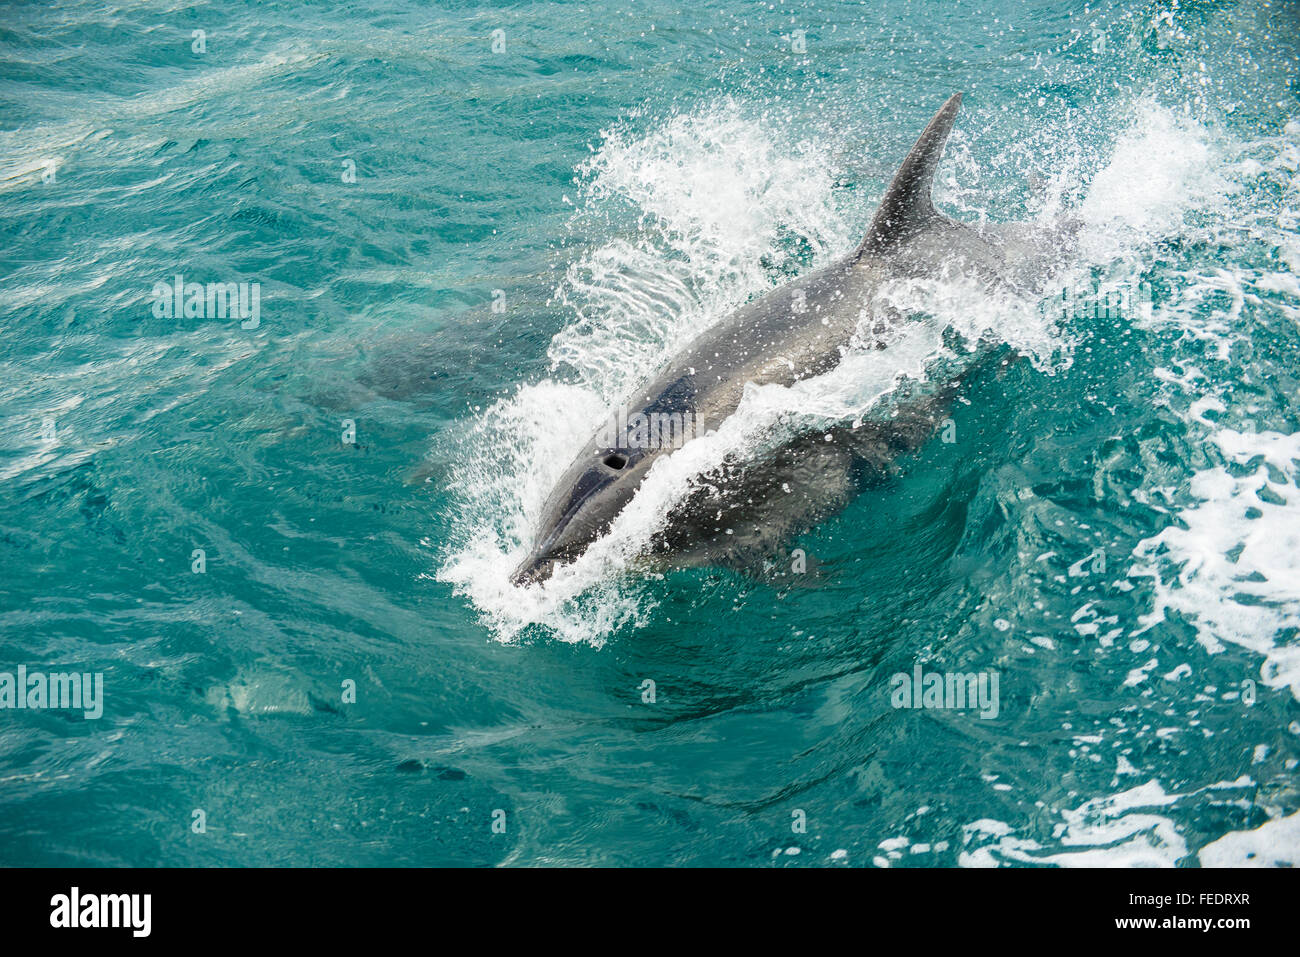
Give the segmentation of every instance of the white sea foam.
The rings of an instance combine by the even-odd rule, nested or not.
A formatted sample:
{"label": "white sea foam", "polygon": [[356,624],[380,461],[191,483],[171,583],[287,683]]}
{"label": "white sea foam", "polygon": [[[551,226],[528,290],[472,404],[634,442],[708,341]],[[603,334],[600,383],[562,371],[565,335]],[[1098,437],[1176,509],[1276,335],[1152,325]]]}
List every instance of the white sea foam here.
{"label": "white sea foam", "polygon": [[1300,627],[1300,494],[1300,434],[1287,435],[1271,432],[1252,434],[1223,429],[1210,436],[1229,461],[1252,468],[1238,476],[1222,465],[1196,473],[1190,483],[1190,493],[1199,503],[1178,512],[1178,523],[1143,541],[1134,552],[1136,563],[1132,575],[1152,577],[1155,591],[1153,612],[1143,622],[1148,627],[1164,619],[1171,609],[1195,624],[1199,641],[1209,653],[1221,652],[1226,641],[1250,649],[1263,657],[1261,679],[1271,687],[1287,687],[1300,700],[1300,644],[1283,640],[1284,633]]}
{"label": "white sea foam", "polygon": [[[1221,462],[1191,475],[1186,502],[1176,512],[1176,522],[1136,546],[1130,577],[1151,579],[1154,605],[1138,630],[1148,630],[1174,612],[1195,626],[1199,643],[1211,655],[1223,651],[1227,642],[1261,655],[1261,679],[1272,688],[1287,688],[1300,699],[1300,646],[1294,635],[1300,624],[1300,435],[1256,428],[1257,399],[1243,404],[1233,394],[1239,380],[1269,380],[1275,372],[1246,356],[1244,369],[1232,349],[1278,314],[1293,321],[1300,313],[1295,203],[1300,196],[1300,125],[1292,121],[1277,138],[1218,146],[1228,185],[1216,188],[1214,176],[1189,174],[1187,201],[1200,209],[1203,236],[1225,235],[1262,242],[1273,249],[1292,271],[1261,269],[1226,255],[1215,269],[1195,268],[1178,275],[1169,300],[1154,312],[1152,324],[1177,329],[1198,344],[1180,376],[1167,370],[1163,376],[1175,408],[1185,404],[1183,415]],[[1261,209],[1258,200],[1238,204],[1236,198],[1250,185],[1281,193],[1276,209]]]}
{"label": "white sea foam", "polygon": [[1287,816],[1275,818],[1253,830],[1230,832],[1201,849],[1198,855],[1202,867],[1300,867],[1300,811]]}
{"label": "white sea foam", "polygon": [[548,353],[557,370],[575,372],[579,380],[611,403],[656,370],[664,355],[673,353],[749,297],[771,285],[765,264],[784,268],[798,245],[809,249],[818,263],[843,250],[853,236],[834,203],[832,172],[825,149],[813,142],[793,141],[748,115],[734,100],[725,99],[693,113],[676,116],[644,133],[619,125],[608,131],[601,147],[579,172],[586,184],[578,224],[620,217],[634,225],[634,236],[613,238],[574,262],[557,292],[557,302],[572,311],[578,320],[555,336]]}
{"label": "white sea foam", "polygon": [[1234,792],[1252,789],[1253,781],[1246,776],[1233,781],[1220,782],[1182,794],[1169,794],[1156,779],[1123,791],[1086,800],[1077,807],[1057,810],[1060,819],[1053,829],[1054,843],[1064,849],[1053,853],[1036,840],[1017,836],[1009,825],[985,819],[968,824],[963,828],[964,849],[959,856],[960,867],[994,867],[1009,863],[1047,864],[1062,867],[1175,867],[1188,853],[1187,843],[1171,815],[1179,806],[1191,802],[1230,803]]}
{"label": "white sea foam", "polygon": [[1186,227],[1188,213],[1218,203],[1237,187],[1223,173],[1221,157],[1205,127],[1189,117],[1179,115],[1151,99],[1142,99],[1134,105],[1133,118],[1126,132],[1118,138],[1113,154],[1093,178],[1076,214],[1084,222],[1085,258],[1096,264],[1140,258],[1153,240],[1180,235]]}

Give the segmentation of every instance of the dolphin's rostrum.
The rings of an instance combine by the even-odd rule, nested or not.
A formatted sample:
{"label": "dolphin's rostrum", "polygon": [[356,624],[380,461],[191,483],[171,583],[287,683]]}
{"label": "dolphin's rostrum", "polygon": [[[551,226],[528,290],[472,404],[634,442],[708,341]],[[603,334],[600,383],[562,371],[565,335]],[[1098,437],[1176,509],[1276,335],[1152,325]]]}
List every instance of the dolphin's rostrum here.
{"label": "dolphin's rostrum", "polygon": [[[635,394],[622,423],[673,422],[675,416],[717,427],[738,408],[746,383],[788,385],[834,368],[872,306],[871,292],[887,279],[936,277],[955,270],[989,282],[1018,285],[1017,274],[1041,259],[1041,247],[1027,226],[976,229],[938,214],[931,200],[932,181],[961,102],[960,92],[947,100],[927,125],[890,184],[860,246],[836,262],[797,279],[748,304],[704,333]],[[826,441],[824,434],[794,440],[757,462],[733,463],[723,481],[709,483],[676,507],[653,545],[672,564],[743,565],[847,503],[864,473],[883,466],[901,450],[918,445],[931,433],[944,391],[892,418],[887,426],[855,430],[849,441]],[[658,456],[670,453],[676,443],[631,441],[604,428],[579,453],[546,501],[534,546],[512,577],[516,585],[543,581],[599,538],[633,497]],[[788,498],[774,493],[797,478],[808,493],[797,517],[790,512]],[[898,317],[884,314],[867,318],[891,325]]]}

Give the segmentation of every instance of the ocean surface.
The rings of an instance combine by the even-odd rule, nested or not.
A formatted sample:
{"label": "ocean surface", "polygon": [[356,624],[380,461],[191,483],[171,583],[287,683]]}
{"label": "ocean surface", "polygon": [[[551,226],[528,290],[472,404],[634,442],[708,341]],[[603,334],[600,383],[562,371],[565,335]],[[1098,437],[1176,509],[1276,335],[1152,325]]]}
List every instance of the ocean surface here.
{"label": "ocean surface", "polygon": [[[70,1],[0,7],[0,673],[0,841],[2,865],[276,865],[1175,866],[1300,864],[1300,10],[1288,2],[831,2],[206,3]],[[608,538],[542,588],[508,583],[536,528],[543,499],[603,414],[679,348],[741,304],[855,246],[899,162],[940,102],[960,90],[965,101],[935,184],[941,210],[970,223],[1073,221],[1078,237],[1040,300],[957,280],[890,284],[879,293],[916,320],[896,349],[851,352],[839,368],[798,389],[752,389],[733,421],[664,461]],[[896,391],[977,348],[1005,357],[966,378],[943,431],[773,560],[776,577],[707,568],[648,574],[636,557],[698,472],[773,435],[878,414]],[[934,674],[996,678],[997,708],[899,706],[899,683]],[[19,670],[103,676],[96,707],[20,707]],[[175,283],[243,285],[243,308],[172,307]]]}

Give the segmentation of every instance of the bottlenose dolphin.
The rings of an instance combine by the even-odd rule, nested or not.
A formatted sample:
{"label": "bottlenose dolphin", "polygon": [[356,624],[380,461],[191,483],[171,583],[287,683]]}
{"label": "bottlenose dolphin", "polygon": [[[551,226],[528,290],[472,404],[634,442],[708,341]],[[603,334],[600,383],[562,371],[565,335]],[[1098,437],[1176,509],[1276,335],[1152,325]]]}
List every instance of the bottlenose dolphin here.
{"label": "bottlenose dolphin", "polygon": [[[681,443],[647,440],[649,425],[720,424],[738,408],[747,383],[788,385],[833,369],[856,334],[867,332],[881,349],[902,317],[873,302],[873,292],[887,280],[965,275],[1014,288],[1037,285],[1044,267],[1045,240],[1035,226],[978,227],[956,222],[937,212],[932,201],[932,181],[961,102],[960,92],[946,101],[925,128],[891,182],[862,242],[844,258],[773,290],[704,332],[636,393],[614,428],[605,427],[586,444],[547,499],[533,548],[512,576],[515,584],[544,581],[558,566],[571,562],[604,533],[636,493],[654,462]],[[726,462],[719,474],[675,506],[651,546],[672,565],[712,564],[745,567],[783,538],[804,530],[849,502],[868,475],[885,467],[900,451],[918,446],[930,435],[955,385],[951,383],[903,409],[886,423],[797,438],[752,462]],[[790,486],[799,488],[800,507],[791,509]]]}

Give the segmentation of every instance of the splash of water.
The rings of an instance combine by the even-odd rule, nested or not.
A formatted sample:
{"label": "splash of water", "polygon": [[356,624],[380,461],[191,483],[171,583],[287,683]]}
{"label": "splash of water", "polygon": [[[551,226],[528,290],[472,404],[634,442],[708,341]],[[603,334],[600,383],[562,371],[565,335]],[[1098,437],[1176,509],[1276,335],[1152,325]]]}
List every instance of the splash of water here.
{"label": "splash of water", "polygon": [[[577,318],[551,342],[554,378],[521,389],[486,412],[474,425],[464,460],[481,464],[461,477],[463,522],[438,574],[471,600],[498,640],[512,640],[534,624],[565,641],[603,642],[612,629],[644,622],[654,600],[627,570],[695,479],[731,456],[753,455],[791,431],[868,416],[903,378],[921,379],[937,361],[953,358],[943,335],[949,330],[968,343],[992,340],[1009,344],[1047,371],[1069,361],[1069,332],[1049,309],[961,279],[888,283],[878,293],[893,306],[917,318],[888,350],[853,350],[833,372],[791,387],[749,387],[737,412],[715,430],[656,463],[633,502],[619,515],[609,533],[541,587],[514,588],[508,576],[525,554],[546,495],[575,452],[590,437],[606,408],[658,369],[657,364],[748,298],[773,287],[773,270],[798,265],[798,248],[817,266],[853,243],[847,197],[836,191],[821,146],[792,140],[730,98],[636,133],[630,125],[614,128],[586,166],[581,223],[625,221],[630,230],[589,251],[571,266],[555,296]],[[1138,104],[1132,125],[1097,172],[1074,213],[1081,222],[1079,276],[1102,271],[1113,284],[1132,283],[1142,273],[1143,251],[1160,236],[1178,234],[1191,210],[1229,191],[1205,129],[1148,100]],[[1062,156],[1078,156],[1077,144],[1065,143]]]}

